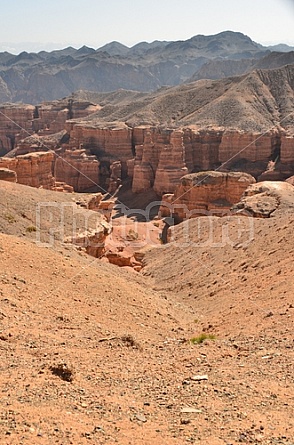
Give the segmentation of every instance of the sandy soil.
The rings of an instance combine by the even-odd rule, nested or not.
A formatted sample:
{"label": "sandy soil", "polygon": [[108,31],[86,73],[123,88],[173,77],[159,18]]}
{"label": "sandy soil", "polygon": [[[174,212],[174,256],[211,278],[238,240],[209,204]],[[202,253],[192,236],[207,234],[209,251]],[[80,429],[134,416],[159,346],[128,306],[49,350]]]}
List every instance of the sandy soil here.
{"label": "sandy soil", "polygon": [[[236,219],[213,219],[214,244],[207,242],[210,227],[205,221],[200,229],[196,220],[190,223],[190,239],[187,243],[180,226],[175,229],[175,244],[151,247],[145,255],[143,273],[138,274],[103,262],[62,244],[56,239],[52,247],[40,247],[34,243],[35,232],[26,229],[34,224],[33,210],[38,200],[63,199],[65,195],[13,185],[0,185],[0,213],[0,351],[0,444],[54,444],[120,444],[124,445],[185,444],[229,445],[246,444],[294,445],[293,316],[293,215],[282,215],[266,220],[254,220],[250,230]],[[194,345],[190,340],[201,335],[215,337]],[[224,224],[229,228],[230,237],[223,238]]]}

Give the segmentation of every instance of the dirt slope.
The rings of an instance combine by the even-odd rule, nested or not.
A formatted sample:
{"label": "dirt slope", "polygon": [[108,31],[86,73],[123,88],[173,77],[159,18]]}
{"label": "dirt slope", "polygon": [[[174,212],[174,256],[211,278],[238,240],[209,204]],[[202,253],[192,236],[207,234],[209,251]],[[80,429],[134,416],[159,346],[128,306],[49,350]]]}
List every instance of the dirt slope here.
{"label": "dirt slope", "polygon": [[[35,192],[43,200],[45,191],[28,189],[11,183],[0,195],[0,200],[15,222],[4,221],[1,213],[1,231],[15,231],[14,235],[0,234],[0,351],[0,444],[7,445],[71,444],[178,445],[189,443],[216,445],[247,443],[274,445],[293,445],[294,430],[293,417],[293,266],[291,260],[294,249],[291,236],[294,215],[282,216],[268,220],[255,220],[253,241],[246,246],[248,231],[236,217],[228,222],[230,243],[216,247],[183,245],[183,236],[178,225],[176,238],[179,243],[152,249],[146,256],[145,276],[126,271],[89,257],[57,242],[51,247],[38,247],[24,231],[18,206],[20,197],[24,208],[29,209]],[[216,339],[193,345],[189,340],[203,333],[216,335]],[[221,236],[224,220],[215,220],[215,240]],[[197,220],[191,222],[193,240],[197,242]],[[199,235],[205,238],[207,231],[205,224]],[[238,229],[243,229],[243,238],[237,237]],[[55,193],[56,201],[63,194]],[[17,238],[18,227],[22,230]]]}

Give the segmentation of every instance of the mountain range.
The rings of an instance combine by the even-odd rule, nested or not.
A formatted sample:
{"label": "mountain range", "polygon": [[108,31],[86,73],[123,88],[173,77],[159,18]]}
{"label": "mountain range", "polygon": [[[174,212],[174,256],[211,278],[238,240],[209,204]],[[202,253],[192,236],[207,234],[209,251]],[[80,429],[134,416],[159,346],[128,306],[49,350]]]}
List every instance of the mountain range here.
{"label": "mountain range", "polygon": [[25,52],[15,55],[6,52],[0,53],[0,102],[22,102],[34,104],[67,96],[78,90],[86,90],[104,92],[110,92],[121,88],[141,92],[155,91],[163,86],[174,86],[203,78],[214,79],[246,73],[258,68],[274,68],[294,62],[294,48],[282,44],[272,47],[265,47],[251,40],[248,36],[238,32],[227,31],[211,36],[197,35],[185,41],[155,41],[151,43],[141,42],[130,48],[118,42],[111,42],[96,50],[85,46],[77,49],[71,47],[50,52],[29,53]]}

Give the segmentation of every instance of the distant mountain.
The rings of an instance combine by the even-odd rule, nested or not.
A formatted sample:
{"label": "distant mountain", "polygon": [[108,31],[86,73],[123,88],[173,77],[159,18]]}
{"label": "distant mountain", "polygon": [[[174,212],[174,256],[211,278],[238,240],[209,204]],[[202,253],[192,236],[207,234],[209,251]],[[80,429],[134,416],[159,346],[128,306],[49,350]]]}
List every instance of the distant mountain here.
{"label": "distant mountain", "polygon": [[219,59],[211,60],[202,65],[187,82],[191,82],[202,79],[217,79],[244,74],[259,68],[265,69],[269,69],[281,67],[285,65],[292,64],[294,63],[294,51],[285,53],[277,52],[268,52],[264,57],[252,59],[230,60]]}
{"label": "distant mountain", "polygon": [[111,56],[126,56],[128,53],[130,49],[126,46],[118,42],[114,41],[113,41],[101,47],[96,51],[99,52],[106,52]]}
{"label": "distant mountain", "polygon": [[268,49],[272,51],[283,52],[287,52],[294,51],[294,46],[290,46],[286,44],[278,44],[276,45],[268,46]]}
{"label": "distant mountain", "polygon": [[[269,49],[253,41],[249,37],[237,32],[227,31],[211,36],[197,35],[185,41],[166,42],[156,41],[150,43],[142,42],[130,48],[118,42],[111,42],[96,50],[85,46],[77,50],[71,47],[51,52],[43,51],[36,53],[23,52],[16,56],[8,53],[0,53],[0,101],[19,102],[20,101],[33,104],[66,96],[77,90],[87,90],[103,92],[109,92],[119,89],[132,90],[144,92],[153,91],[163,86],[173,86],[181,84],[191,79],[207,77],[220,77],[239,74],[246,72],[257,66],[257,61],[272,53]],[[282,55],[275,57],[278,64],[286,63]]]}

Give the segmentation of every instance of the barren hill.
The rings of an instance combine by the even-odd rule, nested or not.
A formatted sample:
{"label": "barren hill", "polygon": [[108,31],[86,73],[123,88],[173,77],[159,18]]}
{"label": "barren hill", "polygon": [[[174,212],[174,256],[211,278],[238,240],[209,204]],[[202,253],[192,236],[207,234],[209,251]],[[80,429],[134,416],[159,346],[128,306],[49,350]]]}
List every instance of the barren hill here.
{"label": "barren hill", "polygon": [[162,88],[154,93],[146,94],[125,94],[121,92],[96,96],[104,101],[102,109],[83,120],[91,124],[104,122],[123,121],[131,126],[147,124],[176,127],[196,125],[198,128],[219,127],[238,129],[246,131],[261,131],[273,128],[286,128],[291,130],[293,126],[293,120],[291,116],[294,104],[294,64],[285,67],[269,70],[256,70],[249,74],[218,80],[203,80],[169,88]]}

